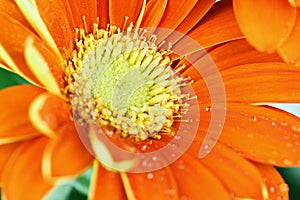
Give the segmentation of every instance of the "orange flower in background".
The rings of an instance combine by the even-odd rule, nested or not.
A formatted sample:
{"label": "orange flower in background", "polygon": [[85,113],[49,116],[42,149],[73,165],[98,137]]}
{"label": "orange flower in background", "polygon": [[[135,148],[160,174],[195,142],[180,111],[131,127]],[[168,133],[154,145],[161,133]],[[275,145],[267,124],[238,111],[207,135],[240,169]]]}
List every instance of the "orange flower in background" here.
{"label": "orange flower in background", "polygon": [[299,10],[300,2],[296,0],[274,0],[270,1],[266,0],[261,1],[239,0],[234,0],[233,2],[235,15],[242,32],[246,37],[250,44],[252,45],[260,51],[267,52],[272,52],[277,51],[284,61],[298,65],[300,64],[300,49],[299,45],[300,31],[300,19]]}
{"label": "orange flower in background", "polygon": [[[264,199],[288,198],[288,187],[273,166],[290,167],[300,165],[300,119],[293,115],[265,105],[270,102],[300,102],[300,72],[295,65],[284,63],[277,54],[260,53],[250,46],[243,37],[235,20],[231,1],[180,1],[176,0],[124,1],[78,1],[42,1],[38,0],[26,1],[8,1],[0,0],[0,66],[16,73],[31,81],[32,85],[23,85],[11,87],[0,91],[0,118],[2,122],[0,129],[0,179],[3,198],[10,200],[18,199],[39,200],[59,181],[77,176],[94,163],[94,172],[91,182],[89,199],[148,199],[151,195],[151,199],[237,199],[241,198]],[[178,31],[191,37],[206,49],[220,71],[225,86],[227,105],[225,124],[217,144],[205,158],[199,159],[198,153],[211,121],[211,98],[206,83],[193,66],[188,63],[181,71],[176,64],[182,62],[174,55],[160,55],[161,62],[170,57],[169,65],[180,71],[182,77],[193,79],[190,83],[196,94],[200,113],[200,121],[198,131],[194,141],[187,151],[176,161],[163,169],[147,173],[135,173],[117,172],[104,167],[93,158],[83,145],[77,133],[71,108],[74,101],[72,94],[78,66],[86,66],[85,58],[90,55],[84,51],[92,46],[84,46],[90,39],[97,42],[111,38],[117,33],[114,27],[124,31],[132,21],[135,27],[162,27]],[[134,137],[114,133],[111,138],[123,146],[134,147],[137,152],[144,152],[141,148],[154,149],[166,145],[175,135],[171,134],[176,122],[169,127],[166,122],[162,125],[167,134],[158,134],[138,140]],[[122,132],[119,124],[101,107],[97,107],[99,120],[103,126],[107,123],[117,131]],[[105,103],[106,96],[101,93],[110,87],[100,88],[97,93]],[[111,68],[117,68],[124,65],[111,64]],[[166,94],[169,102],[178,103]],[[172,107],[174,118],[179,111]],[[237,13],[239,8],[235,7]]]}

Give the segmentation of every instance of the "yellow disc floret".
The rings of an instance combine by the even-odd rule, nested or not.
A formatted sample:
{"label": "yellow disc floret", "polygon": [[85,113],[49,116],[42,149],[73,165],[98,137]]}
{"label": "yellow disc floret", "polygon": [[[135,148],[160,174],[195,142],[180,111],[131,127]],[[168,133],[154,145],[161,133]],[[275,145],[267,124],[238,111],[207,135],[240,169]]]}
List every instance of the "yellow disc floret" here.
{"label": "yellow disc floret", "polygon": [[188,98],[188,94],[182,94],[181,87],[186,85],[184,78],[180,77],[172,68],[172,62],[169,56],[171,52],[170,49],[164,50],[159,49],[155,43],[157,38],[153,35],[147,38],[145,30],[133,30],[131,25],[126,32],[121,33],[120,30],[113,26],[108,26],[107,30],[99,29],[95,26],[94,33],[86,35],[83,30],[78,30],[78,36],[76,40],[76,48],[65,65],[67,86],[64,93],[72,98],[72,104],[75,109],[75,117],[80,118],[84,121],[96,122],[105,127],[112,132],[142,140],[149,138],[160,138],[162,133],[167,133],[172,135],[172,126],[176,117],[180,116],[180,112],[187,110],[188,104],[183,103],[184,98]]}

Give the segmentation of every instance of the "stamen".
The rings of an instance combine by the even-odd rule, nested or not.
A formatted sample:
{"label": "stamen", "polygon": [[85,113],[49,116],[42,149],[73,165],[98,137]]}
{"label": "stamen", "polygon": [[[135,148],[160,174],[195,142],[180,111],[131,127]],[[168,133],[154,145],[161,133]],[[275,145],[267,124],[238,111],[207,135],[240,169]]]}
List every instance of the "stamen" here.
{"label": "stamen", "polygon": [[[182,94],[180,88],[186,86],[187,84],[184,78],[177,75],[171,66],[173,61],[168,56],[171,52],[172,43],[167,50],[159,50],[159,46],[155,44],[157,37],[153,35],[146,37],[146,30],[133,30],[133,23],[130,23],[126,33],[120,34],[120,29],[114,26],[108,25],[106,29],[97,29],[97,24],[94,24],[94,29],[92,34],[88,34],[82,29],[75,32],[80,32],[78,39],[76,41],[76,48],[72,54],[73,57],[65,63],[66,81],[69,83],[63,92],[72,99],[72,105],[76,108],[75,115],[86,121],[95,123],[96,121],[112,133],[121,134],[124,138],[129,136],[137,140],[144,140],[150,138],[161,139],[160,131],[165,134],[174,135],[172,127],[175,117],[178,122],[186,122],[186,120],[180,120],[180,112],[186,113],[189,104],[182,102],[190,97],[186,94]],[[126,16],[123,29],[126,26],[128,18]],[[163,40],[160,45],[164,44]],[[190,76],[187,80],[191,80]]]}

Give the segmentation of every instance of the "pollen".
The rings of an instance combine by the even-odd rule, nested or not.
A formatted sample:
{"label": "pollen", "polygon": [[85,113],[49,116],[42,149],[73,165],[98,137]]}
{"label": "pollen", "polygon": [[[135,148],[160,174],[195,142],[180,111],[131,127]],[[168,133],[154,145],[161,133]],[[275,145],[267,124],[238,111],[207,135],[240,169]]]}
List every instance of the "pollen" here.
{"label": "pollen", "polygon": [[165,50],[160,48],[156,43],[157,39],[155,35],[146,36],[147,30],[143,29],[133,29],[132,22],[125,32],[112,25],[108,25],[106,29],[99,29],[97,24],[94,25],[93,33],[87,34],[84,29],[76,29],[75,47],[73,51],[65,62],[64,66],[67,85],[64,89],[64,94],[69,98],[73,108],[75,117],[83,122],[95,123],[99,124],[107,130],[111,134],[119,134],[123,137],[130,137],[136,140],[144,140],[150,138],[161,138],[162,134],[174,135],[174,123],[180,120],[180,115],[188,110],[189,106],[186,100],[190,99],[189,94],[182,93],[181,88],[189,84],[186,78],[180,76],[173,68],[173,63],[170,57],[172,53],[171,48]]}

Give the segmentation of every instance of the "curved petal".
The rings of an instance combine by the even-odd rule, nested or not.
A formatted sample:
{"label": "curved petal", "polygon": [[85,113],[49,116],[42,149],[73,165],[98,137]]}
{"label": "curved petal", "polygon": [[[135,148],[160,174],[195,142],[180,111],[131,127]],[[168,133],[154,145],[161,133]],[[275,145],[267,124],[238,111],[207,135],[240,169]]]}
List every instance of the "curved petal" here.
{"label": "curved petal", "polygon": [[93,179],[96,181],[90,184],[94,184],[89,187],[94,189],[91,193],[90,191],[89,198],[87,199],[107,200],[105,199],[117,200],[121,200],[126,199],[126,196],[122,181],[119,173],[107,170],[97,163],[94,169]]}
{"label": "curved petal", "polygon": [[268,107],[246,105],[240,104],[227,104],[227,114],[223,131],[219,139],[219,141],[231,147],[244,156],[248,158],[259,162],[266,163],[278,166],[295,166],[300,164],[300,120],[298,117],[277,109]]}
{"label": "curved petal", "polygon": [[133,197],[136,199],[146,199],[150,197],[154,199],[179,199],[177,187],[175,178],[170,167],[167,167],[162,169],[155,171],[147,173],[121,173],[121,176],[123,183],[128,199],[134,199],[130,197]]}
{"label": "curved petal", "polygon": [[185,19],[196,4],[197,2],[197,0],[182,1],[174,0],[168,0],[164,14],[159,24],[159,27],[162,27],[170,29],[175,30],[178,25]]}
{"label": "curved petal", "polygon": [[32,140],[31,140],[23,144],[12,156],[9,160],[5,168],[3,176],[2,195],[7,199],[21,199],[26,200],[41,199],[53,186],[45,182],[42,176],[41,169],[41,163],[43,151],[48,139],[44,137]]}
{"label": "curved petal", "polygon": [[[109,0],[109,10],[110,24],[114,25],[121,28],[127,28],[125,27],[129,25],[130,21],[131,22],[135,23],[136,20],[139,15],[143,4],[143,0],[125,0],[121,1],[117,0]],[[124,26],[124,25],[126,21],[125,18],[128,17],[127,25]]]}
{"label": "curved petal", "polygon": [[[84,28],[87,33],[91,33],[93,29],[93,24],[97,22],[97,0],[84,0],[86,1],[78,0],[68,0],[70,8],[71,12],[72,10],[73,21],[74,19],[74,24],[76,28]],[[85,18],[83,21],[83,17]]]}
{"label": "curved petal", "polygon": [[0,144],[5,144],[27,139],[35,137],[41,134],[37,132],[37,131],[31,124],[28,117],[28,113],[29,105],[34,98],[45,90],[31,85],[19,85],[21,86],[16,86],[5,89],[0,91],[0,120],[6,123],[2,123],[0,127]]}
{"label": "curved petal", "polygon": [[71,113],[70,106],[61,98],[57,96],[52,95],[47,92],[39,95],[34,99],[30,105],[28,115],[31,122],[34,127],[42,133],[51,137],[53,137],[58,134],[55,133],[57,129],[64,125],[65,123],[70,121],[71,117]]}
{"label": "curved petal", "polygon": [[275,53],[271,54],[267,53],[261,53],[259,52],[255,49],[244,39],[240,39],[238,40],[232,41],[219,46],[209,52],[209,55],[212,59],[220,71],[236,66],[241,65],[254,63],[269,62],[282,62],[282,59]]}
{"label": "curved petal", "polygon": [[235,15],[242,32],[246,37],[250,44],[252,45],[260,51],[272,52],[278,48],[288,37],[291,32],[295,22],[296,18],[296,13],[297,9],[290,6],[287,0],[262,0],[258,1],[246,0],[234,0],[233,2]]}
{"label": "curved petal", "polygon": [[[23,51],[31,46],[26,43],[30,37],[33,43],[32,46],[42,55],[44,60],[47,64],[47,68],[49,68],[58,84],[62,87],[64,83],[63,76],[63,71],[60,65],[61,64],[58,59],[53,53],[53,52],[46,47],[44,42],[19,22],[13,19],[5,14],[0,12],[0,22],[2,29],[0,33],[0,47],[4,46],[3,47],[3,51],[6,53],[0,54],[1,59],[8,62],[9,60],[8,66],[15,72],[27,77],[32,81],[36,83],[40,83],[34,74],[32,70],[40,66],[32,66],[32,68],[29,67],[28,60],[25,59],[25,51]],[[31,55],[30,61],[35,61],[36,55]],[[49,76],[53,76],[50,73]]]}
{"label": "curved petal", "polygon": [[293,63],[299,66],[300,64],[300,44],[299,46],[300,40],[300,10],[298,7],[298,10],[297,19],[294,27],[293,30],[286,41],[278,48],[278,52],[285,61],[289,63]]}
{"label": "curved petal", "polygon": [[27,28],[33,30],[30,25],[24,17],[18,8],[14,1],[1,1],[0,4],[0,11],[1,13],[5,13],[9,16],[18,21]]}
{"label": "curved petal", "polygon": [[145,13],[144,16],[143,20],[141,24],[141,27],[157,27],[163,16],[168,0],[149,0],[146,5]]}
{"label": "curved petal", "polygon": [[0,185],[2,182],[2,174],[7,163],[7,162],[12,154],[13,154],[20,144],[21,143],[14,143],[10,144],[0,145],[0,156],[1,154],[0,159]]}
{"label": "curved petal", "polygon": [[51,181],[55,181],[56,179],[73,177],[78,174],[83,172],[92,162],[93,158],[83,145],[80,139],[74,126],[73,122],[69,122],[61,126],[61,128],[57,132],[57,136],[49,141],[46,146],[43,156],[42,165],[43,173],[44,177]]}
{"label": "curved petal", "polygon": [[36,0],[37,6],[40,14],[42,18],[60,51],[62,54],[66,49],[69,53],[71,51],[73,47],[73,43],[75,35],[74,25],[70,24],[71,20],[69,20],[70,14],[66,13],[69,11],[70,13],[70,10],[66,10],[64,3],[62,1],[50,0],[51,1]]}
{"label": "curved petal", "polygon": [[215,2],[215,0],[198,0],[196,4],[195,4],[193,8],[180,24],[175,30],[185,34],[186,33],[192,29],[204,16],[214,4]]}
{"label": "curved petal", "polygon": [[269,197],[269,199],[282,199],[286,200],[289,199],[289,195],[288,190],[289,192],[288,186],[284,181],[280,174],[278,172],[273,166],[260,164],[261,163],[254,163],[254,164],[260,172],[261,173],[264,180],[268,189]]}
{"label": "curved petal", "polygon": [[300,102],[300,78],[299,80],[300,73],[299,69],[294,65],[282,63],[259,63],[253,64],[243,65],[228,69],[221,72],[226,90],[227,98],[229,102],[288,102],[290,103],[293,102],[297,103]]}
{"label": "curved petal", "polygon": [[203,19],[188,35],[189,36],[194,39],[202,46],[206,48],[228,41],[243,37],[237,24],[235,19],[232,6],[231,1],[221,1],[216,3]]}
{"label": "curved petal", "polygon": [[[261,199],[267,199],[267,194],[265,185],[262,177],[259,172],[254,165],[239,155],[235,152],[224,145],[217,143],[209,154],[200,161],[210,172],[216,176],[219,180],[226,188],[232,196],[238,198]],[[200,145],[195,143],[191,147],[189,151],[194,157],[198,157]]]}
{"label": "curved petal", "polygon": [[199,160],[196,160],[192,157],[185,153],[180,159],[176,161],[171,165],[172,169],[177,181],[180,197],[180,198],[185,199],[200,199],[205,200],[218,199],[227,200],[232,199],[229,194],[226,190],[221,182],[205,167],[201,164]]}

